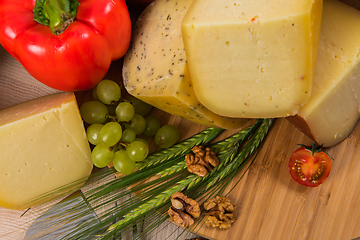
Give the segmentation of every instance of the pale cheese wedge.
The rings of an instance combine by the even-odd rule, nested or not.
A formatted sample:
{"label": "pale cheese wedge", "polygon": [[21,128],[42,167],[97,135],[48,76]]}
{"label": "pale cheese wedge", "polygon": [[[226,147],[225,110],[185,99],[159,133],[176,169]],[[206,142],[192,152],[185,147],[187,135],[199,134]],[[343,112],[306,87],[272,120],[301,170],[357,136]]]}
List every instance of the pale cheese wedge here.
{"label": "pale cheese wedge", "polygon": [[232,1],[228,0],[194,0],[182,22],[182,32],[188,64],[195,94],[201,103],[211,111],[222,116],[252,118],[269,118],[295,115],[308,100],[310,96],[317,56],[322,9],[322,0],[269,0],[265,1],[249,0]]}
{"label": "pale cheese wedge", "polygon": [[248,122],[248,119],[239,119],[220,116],[210,111],[199,102],[194,93],[191,79],[187,67],[187,59],[184,48],[181,32],[181,22],[187,10],[191,4],[193,0],[156,0],[146,8],[137,21],[132,38],[132,42],[129,50],[124,58],[123,73],[124,85],[128,93],[145,102],[157,108],[169,113],[192,121],[200,124],[227,129],[239,128]]}
{"label": "pale cheese wedge", "polygon": [[322,144],[326,147],[332,146],[344,140],[351,132],[360,118],[360,42],[360,11],[341,2],[336,0],[324,0],[324,4],[321,35],[320,39],[319,52],[312,93],[308,103],[304,106],[296,116],[287,119],[307,135],[316,141],[317,143]]}
{"label": "pale cheese wedge", "polygon": [[[25,209],[45,202],[72,191],[83,184],[92,171],[91,152],[75,97],[73,93],[56,93],[4,109],[0,110],[0,207],[15,209]],[[63,192],[57,189],[65,186]]]}

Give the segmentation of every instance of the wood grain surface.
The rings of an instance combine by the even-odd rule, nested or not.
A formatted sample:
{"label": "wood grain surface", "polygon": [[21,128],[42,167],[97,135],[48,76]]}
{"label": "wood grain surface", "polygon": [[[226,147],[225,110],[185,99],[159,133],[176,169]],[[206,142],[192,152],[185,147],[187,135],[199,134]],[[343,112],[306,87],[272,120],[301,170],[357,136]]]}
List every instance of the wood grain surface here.
{"label": "wood grain surface", "polygon": [[[266,140],[258,156],[240,181],[236,184],[242,173],[237,176],[229,186],[227,190],[232,190],[229,196],[237,205],[237,220],[229,230],[220,230],[203,227],[197,230],[199,235],[211,239],[242,240],[270,239],[277,240],[298,239],[310,240],[314,239],[329,240],[348,240],[360,237],[360,152],[359,143],[360,125],[358,124],[349,137],[339,144],[326,150],[334,159],[332,163],[332,170],[327,181],[316,188],[304,187],[293,181],[288,171],[288,160],[293,151],[298,148],[297,144],[311,144],[311,140],[295,128],[285,119],[277,119]],[[57,92],[34,80],[13,57],[0,47],[0,109],[37,97]],[[15,240],[23,238],[28,227],[34,219],[33,215],[25,215],[21,217],[22,211],[16,211],[0,208],[0,240]],[[162,123],[171,123],[180,129],[182,138],[188,137],[206,128],[205,127],[177,117],[158,111],[157,115],[161,116]],[[107,77],[121,82],[121,61],[113,63]],[[167,235],[175,231],[177,227],[170,223],[167,230],[155,239],[165,239]],[[79,103],[85,99],[88,93],[77,93]],[[227,130],[219,138],[224,138],[238,130]],[[57,201],[48,203],[49,207]]]}

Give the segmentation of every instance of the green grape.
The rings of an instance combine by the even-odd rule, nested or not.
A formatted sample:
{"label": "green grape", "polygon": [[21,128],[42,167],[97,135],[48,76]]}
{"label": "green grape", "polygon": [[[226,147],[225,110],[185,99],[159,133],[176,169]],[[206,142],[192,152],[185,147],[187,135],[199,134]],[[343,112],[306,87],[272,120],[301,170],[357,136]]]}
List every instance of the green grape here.
{"label": "green grape", "polygon": [[146,125],[146,121],[145,121],[144,117],[138,114],[134,114],[134,116],[131,120],[130,123],[125,124],[125,128],[128,129],[133,129],[135,131],[136,135],[140,135],[144,130]]}
{"label": "green grape", "polygon": [[145,128],[143,132],[144,135],[148,137],[153,137],[159,129],[161,125],[160,121],[157,117],[153,116],[150,115],[150,116],[145,117],[146,124]]}
{"label": "green grape", "polygon": [[155,142],[155,144],[161,148],[168,148],[172,146],[179,140],[180,136],[179,130],[175,127],[171,125],[164,125],[158,130],[154,138]]}
{"label": "green grape", "polygon": [[132,104],[128,102],[122,102],[120,103],[119,103],[115,110],[116,115],[118,119],[118,121],[125,122],[130,122],[133,117],[135,112],[134,108]]}
{"label": "green grape", "polygon": [[107,118],[108,110],[106,106],[102,103],[98,101],[88,101],[83,104],[80,108],[80,114],[84,121],[90,124],[100,123],[104,123],[105,122]]}
{"label": "green grape", "polygon": [[91,159],[93,163],[96,167],[101,168],[106,167],[112,161],[114,153],[113,150],[106,146],[102,144],[100,144],[95,146],[91,153]]}
{"label": "green grape", "polygon": [[125,129],[122,134],[121,141],[127,143],[129,143],[135,140],[136,136],[136,134],[134,130],[130,129]]}
{"label": "green grape", "polygon": [[140,141],[146,144],[149,149],[149,144],[145,139],[141,138],[135,138],[134,141]]}
{"label": "green grape", "polygon": [[147,157],[149,150],[148,146],[143,142],[141,141],[134,141],[130,143],[129,143],[126,148],[126,152],[130,159],[136,162],[141,161],[142,161]]}
{"label": "green grape", "polygon": [[114,145],[120,141],[122,134],[122,129],[121,125],[117,122],[107,122],[102,128],[99,135],[100,138],[102,143],[107,146],[109,147]]}
{"label": "green grape", "polygon": [[128,100],[133,106],[135,110],[135,113],[140,114],[138,115],[144,116],[146,115],[152,110],[152,106],[144,102],[133,96],[130,96],[128,99]]}
{"label": "green grape", "polygon": [[121,89],[119,85],[115,82],[111,80],[103,80],[99,82],[100,83],[96,86],[96,90],[97,96],[101,102],[108,105],[117,103],[121,97]]}
{"label": "green grape", "polygon": [[86,131],[88,140],[91,144],[96,145],[100,144],[100,136],[99,138],[100,131],[103,126],[103,124],[91,124],[87,129]]}
{"label": "green grape", "polygon": [[134,172],[136,165],[136,163],[130,159],[128,155],[125,150],[118,150],[120,151],[116,151],[113,158],[113,165],[116,170],[117,171],[125,175],[128,175]]}

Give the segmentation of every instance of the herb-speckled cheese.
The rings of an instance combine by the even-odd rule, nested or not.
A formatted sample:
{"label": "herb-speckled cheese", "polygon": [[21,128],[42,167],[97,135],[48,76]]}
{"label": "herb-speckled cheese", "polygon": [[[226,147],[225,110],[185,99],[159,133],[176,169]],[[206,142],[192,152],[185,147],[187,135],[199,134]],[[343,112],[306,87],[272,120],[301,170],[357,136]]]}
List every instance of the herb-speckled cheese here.
{"label": "herb-speckled cheese", "polygon": [[187,67],[187,62],[181,32],[181,22],[188,8],[191,4],[193,0],[156,0],[146,8],[139,18],[134,29],[131,46],[124,59],[123,76],[125,88],[130,94],[155,107],[171,114],[176,115],[200,124],[228,129],[242,127],[249,119],[241,119],[229,118],[217,115],[207,109],[199,102],[194,93],[192,84]]}
{"label": "herb-speckled cheese", "polygon": [[231,117],[248,117],[252,118],[283,117],[296,114],[300,108],[308,101],[315,69],[320,31],[322,8],[322,0],[269,0],[265,1],[251,0],[194,0],[183,19],[182,24],[182,31],[189,69],[194,87],[194,92],[201,103],[210,110],[220,115]]}
{"label": "herb-speckled cheese", "polygon": [[315,141],[327,147],[333,146],[346,138],[354,128],[360,117],[360,58],[359,54],[360,50],[360,11],[341,2],[336,0],[324,0],[324,4],[322,25],[317,66],[315,73],[312,93],[308,102],[300,111],[297,115],[287,119],[307,135]]}

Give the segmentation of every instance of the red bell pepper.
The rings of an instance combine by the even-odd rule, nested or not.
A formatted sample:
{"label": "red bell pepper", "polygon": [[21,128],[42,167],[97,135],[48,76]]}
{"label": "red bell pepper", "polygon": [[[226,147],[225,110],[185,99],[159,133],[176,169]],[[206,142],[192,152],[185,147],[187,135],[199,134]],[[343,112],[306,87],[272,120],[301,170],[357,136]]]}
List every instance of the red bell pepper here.
{"label": "red bell pepper", "polygon": [[108,70],[112,61],[119,59],[124,56],[130,44],[131,30],[131,22],[127,6],[124,0],[0,0],[0,43],[14,58],[18,60],[33,77],[43,83],[53,88],[64,91],[74,91],[91,89],[104,77]]}

